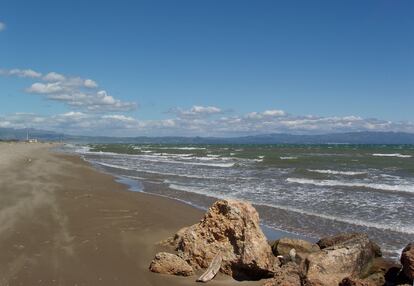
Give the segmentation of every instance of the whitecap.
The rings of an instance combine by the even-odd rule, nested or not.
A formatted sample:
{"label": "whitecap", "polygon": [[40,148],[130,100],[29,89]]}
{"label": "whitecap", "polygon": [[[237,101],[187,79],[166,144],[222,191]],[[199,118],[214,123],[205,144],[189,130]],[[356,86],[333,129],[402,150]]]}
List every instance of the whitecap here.
{"label": "whitecap", "polygon": [[373,154],[372,155],[372,156],[379,157],[391,157],[406,158],[410,158],[413,156],[411,155],[406,155],[398,153],[375,153]]}
{"label": "whitecap", "polygon": [[[257,205],[261,205],[284,210],[297,213],[316,217],[329,220],[355,225],[362,226],[384,230],[399,232],[409,234],[414,234],[414,226],[392,225],[384,224],[373,222],[365,221],[352,218],[340,217],[333,215],[317,213],[296,208],[288,206],[284,206],[275,204],[257,203]],[[220,199],[224,199],[233,198],[237,199],[238,198],[231,194],[225,195],[215,194],[211,193],[206,189],[193,186],[187,186],[175,184],[175,183],[166,181],[169,187],[176,190],[210,196],[213,196]],[[253,199],[252,203],[255,203]]]}
{"label": "whitecap", "polygon": [[361,175],[366,174],[366,172],[350,171],[340,171],[332,170],[326,169],[328,170],[314,169],[308,169],[308,171],[323,174],[341,175],[352,176]]}
{"label": "whitecap", "polygon": [[378,190],[396,192],[414,193],[414,185],[395,185],[383,184],[373,183],[351,182],[347,182],[336,180],[318,180],[298,178],[287,178],[286,181],[291,183],[304,184],[319,186],[344,187],[353,187],[368,188]]}

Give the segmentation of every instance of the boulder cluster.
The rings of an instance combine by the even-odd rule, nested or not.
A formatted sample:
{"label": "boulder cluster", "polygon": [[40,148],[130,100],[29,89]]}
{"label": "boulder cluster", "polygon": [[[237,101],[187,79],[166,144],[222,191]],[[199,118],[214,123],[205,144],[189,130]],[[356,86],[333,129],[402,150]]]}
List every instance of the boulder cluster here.
{"label": "boulder cluster", "polygon": [[384,259],[379,246],[369,239],[367,235],[362,233],[346,233],[324,238],[315,243],[298,239],[284,238],[271,243],[268,242],[260,227],[258,213],[250,203],[230,200],[219,200],[212,205],[199,223],[182,229],[162,243],[173,248],[174,254],[163,252],[157,254],[151,263],[149,269],[154,272],[158,273],[188,276],[193,275],[199,270],[205,269],[217,262],[219,256],[219,272],[232,276],[235,280],[259,280],[264,279],[264,286],[356,286],[413,285],[414,273],[414,243],[409,244],[402,252],[400,264]]}

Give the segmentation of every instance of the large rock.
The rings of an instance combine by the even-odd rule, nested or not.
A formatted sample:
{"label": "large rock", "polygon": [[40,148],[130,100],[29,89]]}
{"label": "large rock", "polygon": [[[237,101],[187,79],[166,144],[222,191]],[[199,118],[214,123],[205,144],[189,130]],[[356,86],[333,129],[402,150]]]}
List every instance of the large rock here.
{"label": "large rock", "polygon": [[172,241],[181,257],[196,269],[203,268],[207,268],[209,264],[217,253],[220,253],[223,259],[220,271],[237,279],[257,279],[271,277],[278,268],[278,260],[274,256],[265,236],[260,227],[258,214],[251,204],[244,202],[229,200],[219,200],[213,204],[198,224],[180,230],[174,237]]}
{"label": "large rock", "polygon": [[324,285],[328,286],[337,285],[346,277],[359,277],[371,264],[377,253],[372,243],[366,235],[359,235],[341,242],[338,242],[331,246],[323,249],[319,252],[310,254],[306,260],[306,277],[311,281],[320,281]]}
{"label": "large rock", "polygon": [[186,276],[189,276],[194,274],[192,267],[185,261],[177,255],[164,252],[159,252],[161,253],[157,253],[154,259],[151,263],[149,267],[150,271],[158,273],[167,274]]}
{"label": "large rock", "polygon": [[301,286],[302,284],[303,277],[298,265],[294,263],[291,262],[284,265],[279,269],[275,272],[274,278],[268,280],[262,285],[265,286]]}
{"label": "large rock", "polygon": [[403,271],[406,277],[413,281],[414,277],[414,243],[410,243],[403,249],[400,260],[403,267]]}

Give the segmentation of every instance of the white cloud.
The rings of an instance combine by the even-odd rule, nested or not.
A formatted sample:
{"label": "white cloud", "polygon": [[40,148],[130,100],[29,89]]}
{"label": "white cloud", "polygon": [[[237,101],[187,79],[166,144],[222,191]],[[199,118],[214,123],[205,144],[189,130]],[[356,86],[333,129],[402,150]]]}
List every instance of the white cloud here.
{"label": "white cloud", "polygon": [[31,69],[19,69],[3,70],[4,69],[0,70],[0,75],[9,76],[15,76],[25,78],[38,78],[42,76],[42,74]]}
{"label": "white cloud", "polygon": [[265,116],[273,116],[275,117],[284,116],[287,114],[282,110],[267,110],[262,113]]}
{"label": "white cloud", "polygon": [[115,114],[111,115],[106,115],[101,117],[105,119],[110,119],[118,121],[127,122],[132,122],[137,121],[134,118],[123,115]]}
{"label": "white cloud", "polygon": [[[181,117],[177,115],[172,118],[156,120],[141,120],[122,114],[111,114],[91,113],[75,111],[49,116],[42,116],[30,113],[18,113],[0,117],[0,127],[8,127],[21,128],[30,127],[74,134],[91,135],[136,136],[141,135],[160,136],[164,135],[205,136],[233,136],[275,133],[310,134],[317,134],[341,132],[366,131],[397,131],[414,133],[414,122],[394,122],[376,119],[366,119],[354,116],[335,117],[297,116],[292,115],[263,117],[260,119],[246,115],[238,115],[216,118],[207,118]],[[257,115],[265,112],[256,112]]]}
{"label": "white cloud", "polygon": [[2,22],[0,22],[0,32],[5,30],[6,28],[6,24]]}
{"label": "white cloud", "polygon": [[84,79],[80,77],[75,77],[67,76],[54,72],[50,72],[42,77],[42,74],[31,70],[12,69],[10,70],[0,70],[0,75],[14,76],[40,79],[40,81],[32,83],[29,87],[24,90],[27,92],[42,95],[47,99],[64,103],[73,108],[74,108],[96,112],[131,111],[137,108],[137,104],[133,102],[125,102],[115,98],[107,93],[105,90],[98,90],[98,84],[93,79]]}
{"label": "white cloud", "polygon": [[45,81],[50,82],[56,82],[63,81],[67,78],[61,74],[55,72],[51,72],[47,74],[43,77],[44,82]]}
{"label": "white cloud", "polygon": [[28,88],[25,90],[30,93],[45,94],[54,94],[59,93],[64,91],[64,89],[58,82],[54,83],[40,83],[38,82],[33,84]]}
{"label": "white cloud", "polygon": [[273,109],[275,110],[268,110],[261,112],[252,112],[248,113],[245,117],[249,119],[253,119],[260,120],[264,118],[275,117],[281,117],[287,115],[285,111],[281,110]]}
{"label": "white cloud", "polygon": [[98,86],[96,82],[90,79],[86,79],[84,82],[84,86],[88,88],[97,88]]}
{"label": "white cloud", "polygon": [[195,113],[203,113],[212,114],[221,112],[221,109],[217,107],[213,106],[193,106],[190,111],[190,112]]}
{"label": "white cloud", "polygon": [[187,109],[175,108],[170,110],[169,113],[175,114],[179,117],[193,117],[191,118],[198,117],[207,117],[215,114],[219,114],[223,112],[220,108],[213,106],[203,106],[195,105],[190,108],[191,109]]}

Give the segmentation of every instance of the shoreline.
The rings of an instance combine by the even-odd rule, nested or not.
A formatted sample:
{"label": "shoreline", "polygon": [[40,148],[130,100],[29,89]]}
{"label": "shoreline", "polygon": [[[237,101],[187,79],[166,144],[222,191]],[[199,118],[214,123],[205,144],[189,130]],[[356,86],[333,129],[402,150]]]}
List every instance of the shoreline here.
{"label": "shoreline", "polygon": [[[132,178],[130,177],[112,173],[108,171],[100,164],[88,161],[85,157],[80,154],[74,152],[70,152],[64,151],[62,152],[58,150],[57,153],[62,153],[77,156],[79,156],[83,161],[92,166],[98,171],[109,175],[114,177],[115,181],[119,182],[127,187],[127,191],[136,192],[147,194],[153,196],[167,199],[175,201],[182,203],[202,212],[204,214],[207,210],[218,198],[211,197],[204,195],[193,193],[191,194],[199,197],[203,197],[207,198],[211,201],[207,207],[195,204],[191,201],[172,197],[165,195],[157,193],[145,191],[145,185],[150,184],[143,180]],[[318,238],[313,237],[293,232],[286,230],[278,229],[268,226],[262,222],[260,225],[265,235],[269,241],[276,240],[283,237],[302,239],[311,242],[316,242]],[[262,207],[253,203],[253,206],[257,209]]]}
{"label": "shoreline", "polygon": [[[127,191],[144,193],[152,196],[164,198],[171,200],[180,202],[185,204],[198,210],[202,211],[203,215],[207,210],[208,208],[194,204],[191,202],[176,198],[169,197],[165,195],[147,192],[145,191],[141,181],[119,175],[115,175],[102,169],[103,172],[108,174],[114,176],[115,180],[116,181],[127,186]],[[282,238],[282,237],[300,239],[305,240],[311,242],[315,242],[319,240],[308,236],[295,233],[279,229],[275,229],[262,223],[260,225],[262,230],[266,237],[269,241],[273,241]],[[96,165],[87,161],[86,159],[82,158],[84,160],[88,163],[93,165]],[[257,207],[254,203],[253,207]],[[218,197],[213,199],[218,200]],[[99,170],[101,169],[95,166]]]}

